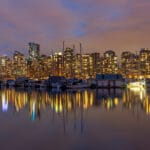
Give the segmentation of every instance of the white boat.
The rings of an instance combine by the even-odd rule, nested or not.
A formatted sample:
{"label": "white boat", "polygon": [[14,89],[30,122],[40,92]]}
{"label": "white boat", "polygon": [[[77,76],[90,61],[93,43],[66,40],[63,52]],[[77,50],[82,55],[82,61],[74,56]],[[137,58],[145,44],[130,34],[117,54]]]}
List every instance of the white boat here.
{"label": "white boat", "polygon": [[145,88],[146,86],[146,82],[143,78],[143,80],[139,80],[129,81],[127,84],[127,88]]}

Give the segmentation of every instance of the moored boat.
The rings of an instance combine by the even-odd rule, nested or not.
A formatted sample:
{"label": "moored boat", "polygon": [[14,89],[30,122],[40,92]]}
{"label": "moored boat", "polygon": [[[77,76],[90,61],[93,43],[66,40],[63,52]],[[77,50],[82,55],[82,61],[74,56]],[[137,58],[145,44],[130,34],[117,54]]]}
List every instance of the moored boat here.
{"label": "moored boat", "polygon": [[145,88],[146,86],[146,81],[143,79],[139,80],[134,80],[130,81],[132,80],[128,81],[127,86],[127,88]]}
{"label": "moored boat", "polygon": [[6,85],[5,81],[1,80],[0,81],[0,87],[4,87]]}
{"label": "moored boat", "polygon": [[70,80],[66,83],[68,84],[65,86],[69,89],[78,89],[85,88],[89,88],[91,84],[85,80],[78,80],[76,79],[72,80],[74,79]]}
{"label": "moored boat", "polygon": [[7,80],[6,82],[6,86],[11,87],[15,86],[15,80]]}

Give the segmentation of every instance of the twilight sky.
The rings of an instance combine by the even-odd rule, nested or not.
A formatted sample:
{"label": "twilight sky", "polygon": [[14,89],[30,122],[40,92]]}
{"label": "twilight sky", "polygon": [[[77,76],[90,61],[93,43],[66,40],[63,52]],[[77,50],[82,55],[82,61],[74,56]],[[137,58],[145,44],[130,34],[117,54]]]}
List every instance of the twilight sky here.
{"label": "twilight sky", "polygon": [[79,42],[83,43],[84,52],[92,52],[96,51],[101,53],[109,49],[115,50],[118,55],[124,50],[137,51],[141,48],[144,47],[150,48],[150,4],[150,0],[0,0],[0,55],[5,54],[12,54],[14,50],[18,50],[26,54],[28,50],[28,42],[38,42],[41,46],[41,53],[48,54],[52,48],[55,50],[62,49],[62,41],[65,40],[66,42],[66,46],[71,46],[74,44],[76,45],[76,49],[79,49]]}

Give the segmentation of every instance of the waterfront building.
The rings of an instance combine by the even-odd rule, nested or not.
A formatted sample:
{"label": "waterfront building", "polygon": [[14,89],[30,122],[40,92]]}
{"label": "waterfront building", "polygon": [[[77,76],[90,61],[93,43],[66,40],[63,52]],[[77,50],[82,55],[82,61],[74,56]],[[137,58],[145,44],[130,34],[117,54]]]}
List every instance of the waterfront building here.
{"label": "waterfront building", "polygon": [[0,59],[0,78],[1,80],[8,79],[12,78],[12,60],[7,56],[1,56]]}
{"label": "waterfront building", "polygon": [[90,54],[83,54],[82,57],[82,78],[84,78],[85,79],[93,76],[93,60]]}
{"label": "waterfront building", "polygon": [[74,54],[74,50],[70,48],[66,48],[64,51],[64,55],[63,53],[64,57],[63,68],[63,75],[67,78],[72,78],[74,76],[73,69],[73,62]]}
{"label": "waterfront building", "polygon": [[93,77],[96,77],[96,74],[100,73],[100,53],[92,53],[89,55],[91,55],[93,63],[92,64],[93,73],[92,74]]}
{"label": "waterfront building", "polygon": [[54,74],[54,72],[53,67],[54,69],[53,65],[54,67],[53,62],[53,55],[51,55],[47,57],[47,66],[48,70],[47,71],[49,75],[49,76],[53,76]]}
{"label": "waterfront building", "polygon": [[47,79],[48,78],[50,74],[48,66],[49,61],[48,58],[49,60],[48,56],[44,55],[41,55],[38,61],[39,66],[37,72],[38,70],[39,78],[42,79]]}
{"label": "waterfront building", "polygon": [[130,74],[132,67],[131,68],[132,64],[133,54],[131,52],[127,51],[123,52],[122,51],[121,58],[121,72],[123,76],[124,77],[128,77]]}
{"label": "waterfront building", "polygon": [[74,77],[77,78],[82,78],[87,79],[85,78],[93,77],[93,60],[91,55],[90,54],[86,54],[80,55],[82,54],[76,54],[74,57],[73,67]]}
{"label": "waterfront building", "polygon": [[75,78],[81,78],[82,70],[82,63],[81,65],[82,61],[82,55],[80,54],[76,54],[74,57],[73,65],[74,75]]}
{"label": "waterfront building", "polygon": [[145,78],[150,78],[150,50],[145,48],[143,48],[140,50],[139,57],[140,61],[141,75],[142,76]]}
{"label": "waterfront building", "polygon": [[140,78],[141,72],[140,63],[140,59],[138,54],[132,54],[131,61],[131,66],[129,74],[129,78],[137,78],[135,79]]}
{"label": "waterfront building", "polygon": [[63,76],[63,56],[61,52],[55,52],[52,59],[53,63],[53,75],[58,76]]}
{"label": "waterfront building", "polygon": [[132,52],[127,51],[125,53],[124,51],[121,55],[121,72],[123,76],[123,77],[128,78],[139,78],[140,74],[141,76],[141,71],[140,64],[139,55],[131,53]]}
{"label": "waterfront building", "polygon": [[39,59],[40,55],[40,45],[35,43],[29,43],[29,59],[32,60]]}
{"label": "waterfront building", "polygon": [[31,60],[33,61],[29,60],[28,59],[28,64],[27,62],[28,66],[27,69],[28,67],[28,72],[27,76],[31,79],[35,79],[36,80],[40,79],[41,75],[40,74],[40,65],[41,67],[40,62],[39,60]]}
{"label": "waterfront building", "polygon": [[103,74],[117,74],[118,72],[118,60],[116,55],[114,51],[110,50],[109,50],[105,52],[103,57],[100,58],[100,73]]}
{"label": "waterfront building", "polygon": [[17,51],[15,51],[13,55],[13,76],[16,78],[20,77],[24,77],[27,76],[27,61],[24,55],[24,54],[21,53]]}

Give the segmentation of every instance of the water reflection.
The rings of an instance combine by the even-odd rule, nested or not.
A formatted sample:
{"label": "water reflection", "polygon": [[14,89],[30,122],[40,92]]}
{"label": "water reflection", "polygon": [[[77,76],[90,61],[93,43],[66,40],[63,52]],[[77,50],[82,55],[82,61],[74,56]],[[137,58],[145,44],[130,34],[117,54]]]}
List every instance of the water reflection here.
{"label": "water reflection", "polygon": [[53,91],[37,90],[5,89],[0,89],[0,117],[1,121],[0,126],[1,139],[0,144],[0,149],[37,149],[35,150],[44,149],[71,149],[69,150],[84,149],[88,150],[95,149],[145,149],[145,144],[149,150],[150,126],[150,122],[149,118],[150,114],[150,91],[144,90],[114,89],[100,89],[94,90],[72,91],[59,92]]}
{"label": "water reflection", "polygon": [[150,115],[150,96],[146,90],[147,89],[140,89],[142,90],[137,89],[139,90],[133,89],[135,90],[127,90],[123,92],[123,97],[122,95],[123,99],[123,108],[130,110],[134,115],[135,117],[136,115],[137,119],[141,119],[139,118],[142,113],[143,113],[143,111],[146,116]]}
{"label": "water reflection", "polygon": [[90,109],[90,108],[99,107],[99,109],[104,109],[108,111],[115,109],[120,106],[124,109],[134,111],[137,107],[139,113],[144,111],[146,116],[150,114],[150,96],[146,90],[144,89],[139,91],[126,89],[127,90],[117,89],[102,89],[92,90],[74,91],[56,92],[37,90],[36,91],[32,90],[25,90],[7,89],[3,89],[1,90],[0,91],[0,97],[2,113],[3,112],[7,113],[5,112],[9,111],[10,105],[11,107],[13,106],[14,111],[19,113],[20,111],[24,109],[29,110],[29,118],[33,121],[36,119],[40,119],[41,117],[41,110],[49,109],[53,111],[52,112],[56,114],[61,114],[64,118],[67,114],[72,113],[76,114],[76,113],[79,109],[81,112],[81,118],[83,114],[83,111]]}

